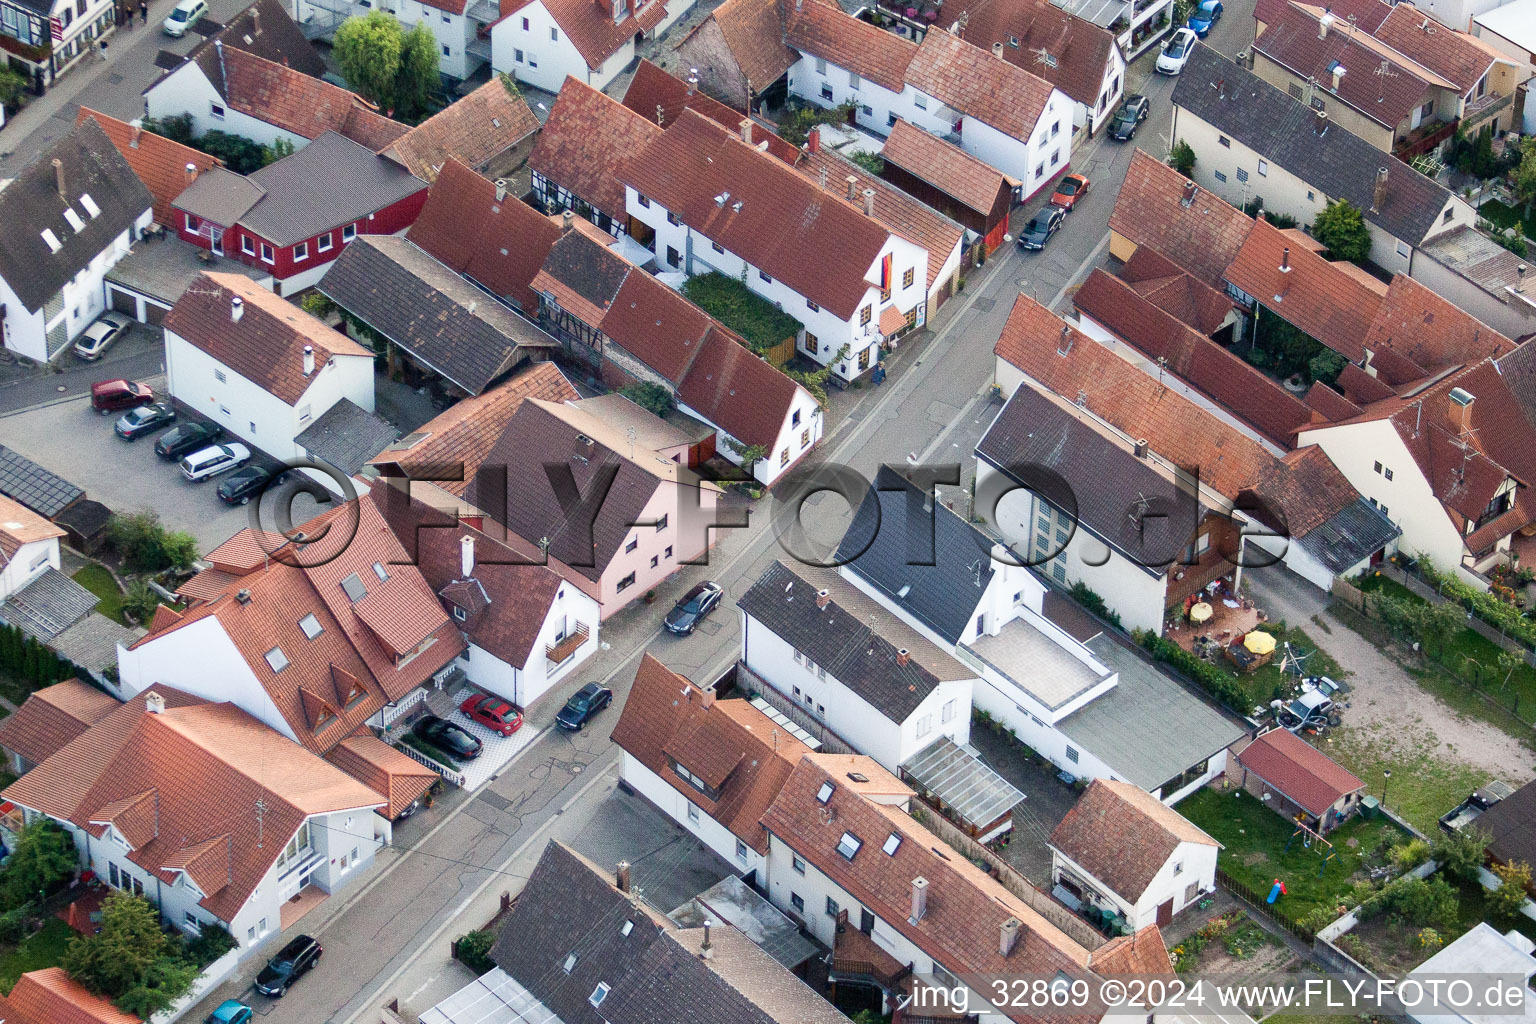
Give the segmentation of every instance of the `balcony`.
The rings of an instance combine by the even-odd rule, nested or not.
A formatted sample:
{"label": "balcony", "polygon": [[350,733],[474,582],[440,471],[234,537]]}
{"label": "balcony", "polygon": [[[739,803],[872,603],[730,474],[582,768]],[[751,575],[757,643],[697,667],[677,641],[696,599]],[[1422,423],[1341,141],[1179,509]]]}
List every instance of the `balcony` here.
{"label": "balcony", "polygon": [[489,62],[492,58],[492,45],[490,37],[478,37],[466,45],[465,49],[467,54]]}
{"label": "balcony", "polygon": [[575,629],[570,632],[565,638],[554,644],[549,645],[546,649],[546,657],[551,667],[562,664],[575,654],[578,649],[586,642],[590,635],[589,627],[585,624],[578,623]]}
{"label": "balcony", "polygon": [[903,965],[876,943],[871,937],[848,923],[845,912],[840,914],[832,958],[829,963],[829,976],[831,981],[870,985],[880,988],[889,996],[900,992],[902,984],[914,973],[911,965]]}
{"label": "balcony", "polygon": [[1458,121],[1454,119],[1450,121],[1436,121],[1422,125],[1405,136],[1394,145],[1393,153],[1399,160],[1410,162],[1415,158],[1436,148],[1455,133]]}
{"label": "balcony", "polygon": [[491,0],[475,0],[465,9],[465,14],[471,20],[488,26],[500,18],[499,5]]}
{"label": "balcony", "polygon": [[1509,93],[1501,95],[1489,93],[1467,105],[1464,109],[1462,120],[1465,133],[1470,134],[1495,117],[1513,102],[1513,94]]}

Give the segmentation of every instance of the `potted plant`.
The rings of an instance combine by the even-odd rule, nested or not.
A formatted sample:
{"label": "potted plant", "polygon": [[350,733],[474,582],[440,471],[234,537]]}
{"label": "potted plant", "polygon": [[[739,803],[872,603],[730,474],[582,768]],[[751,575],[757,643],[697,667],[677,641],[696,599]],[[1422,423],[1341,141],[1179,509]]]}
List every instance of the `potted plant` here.
{"label": "potted plant", "polygon": [[657,598],[657,592],[654,588],[648,590],[644,595],[643,599],[645,604],[653,604]]}

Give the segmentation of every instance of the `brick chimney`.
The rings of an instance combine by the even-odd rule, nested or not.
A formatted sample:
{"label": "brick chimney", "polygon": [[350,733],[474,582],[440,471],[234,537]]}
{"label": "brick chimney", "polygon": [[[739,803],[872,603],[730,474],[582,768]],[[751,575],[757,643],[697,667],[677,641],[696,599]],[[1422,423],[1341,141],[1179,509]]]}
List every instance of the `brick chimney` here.
{"label": "brick chimney", "polygon": [[627,861],[621,860],[616,864],[615,885],[621,892],[627,893],[631,892],[631,864]]}
{"label": "brick chimney", "polygon": [[1318,39],[1326,39],[1328,32],[1334,21],[1334,17],[1329,13],[1325,11],[1318,23]]}
{"label": "brick chimney", "polygon": [[876,193],[873,188],[865,188],[862,193],[863,203],[863,212],[868,217],[873,217],[874,213]]}
{"label": "brick chimney", "polygon": [[51,164],[55,173],[56,189],[60,198],[67,201],[67,197],[63,164],[62,160],[56,157],[51,160]]}
{"label": "brick chimney", "polygon": [[1332,91],[1337,93],[1339,89],[1343,79],[1347,72],[1345,67],[1341,64],[1336,62],[1331,69],[1332,83]]}
{"label": "brick chimney", "polygon": [[741,141],[748,145],[753,145],[753,123],[750,118],[744,118],[739,122],[740,135]]}
{"label": "brick chimney", "polygon": [[699,698],[699,706],[703,709],[708,709],[714,705],[716,698],[716,688],[711,684],[710,686],[698,688]]}
{"label": "brick chimney", "polygon": [[1022,931],[1022,923],[1018,918],[1010,917],[1001,923],[1000,930],[999,952],[1001,956],[1008,957],[1015,949]]}
{"label": "brick chimney", "polygon": [[813,127],[808,134],[806,144],[808,152],[814,155],[819,153],[821,143],[819,128]]}
{"label": "brick chimney", "polygon": [[1193,202],[1198,192],[1198,186],[1192,181],[1186,180],[1183,186],[1183,192],[1181,200],[1181,204],[1185,207],[1189,207]]}
{"label": "brick chimney", "polygon": [[1475,396],[1461,387],[1453,387],[1448,394],[1448,413],[1453,428],[1459,432],[1465,431],[1470,428],[1470,422],[1471,410],[1475,401]]}
{"label": "brick chimney", "polygon": [[858,198],[857,191],[857,179],[855,175],[850,175],[845,178],[847,189],[847,199],[851,202],[856,202]]}
{"label": "brick chimney", "polygon": [[897,650],[896,661],[898,667],[904,667],[908,665],[910,661],[910,652],[905,647]]}
{"label": "brick chimney", "polygon": [[1380,166],[1377,172],[1373,188],[1372,210],[1379,212],[1386,200],[1389,171],[1388,166]]}
{"label": "brick chimney", "polygon": [[130,141],[130,148],[138,149],[142,133],[142,127],[139,125],[133,125]]}
{"label": "brick chimney", "polygon": [[824,609],[830,602],[830,591],[827,589],[822,589],[817,592],[816,599],[816,604],[819,609]]}
{"label": "brick chimney", "polygon": [[911,885],[911,915],[909,921],[914,924],[922,919],[926,912],[927,891],[929,884],[928,880],[921,876],[913,878]]}
{"label": "brick chimney", "polygon": [[507,180],[498,178],[495,182],[495,195],[497,203],[505,200],[508,189]]}
{"label": "brick chimney", "polygon": [[184,175],[186,183],[189,185],[195,181],[199,173],[198,167],[195,163],[189,162],[184,166]]}

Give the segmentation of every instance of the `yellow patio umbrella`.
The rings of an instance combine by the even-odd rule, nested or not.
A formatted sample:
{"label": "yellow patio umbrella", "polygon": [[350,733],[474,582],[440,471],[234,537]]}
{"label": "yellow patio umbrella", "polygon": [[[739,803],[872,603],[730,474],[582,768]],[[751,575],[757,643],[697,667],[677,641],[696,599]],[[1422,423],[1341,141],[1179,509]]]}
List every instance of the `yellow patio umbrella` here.
{"label": "yellow patio umbrella", "polygon": [[1245,648],[1253,654],[1262,656],[1273,652],[1276,646],[1276,641],[1271,634],[1256,630],[1248,633],[1245,637],[1243,643]]}
{"label": "yellow patio umbrella", "polygon": [[1207,621],[1212,618],[1214,611],[1212,605],[1207,602],[1199,602],[1191,606],[1188,615],[1190,622],[1198,624]]}

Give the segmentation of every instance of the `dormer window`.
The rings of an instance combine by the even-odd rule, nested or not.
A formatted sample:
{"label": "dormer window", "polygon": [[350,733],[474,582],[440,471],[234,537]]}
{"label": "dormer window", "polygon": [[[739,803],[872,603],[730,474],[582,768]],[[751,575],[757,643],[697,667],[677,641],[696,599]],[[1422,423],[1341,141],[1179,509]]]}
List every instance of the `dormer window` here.
{"label": "dormer window", "polygon": [[562,966],[563,972],[568,975],[571,973],[578,960],[577,953],[571,953],[566,958]]}
{"label": "dormer window", "polygon": [[356,573],[352,573],[340,581],[340,585],[350,600],[355,603],[365,597],[367,592],[365,586],[360,578]]}
{"label": "dormer window", "polygon": [[308,614],[299,620],[299,626],[307,638],[313,640],[325,631],[314,614]]}

